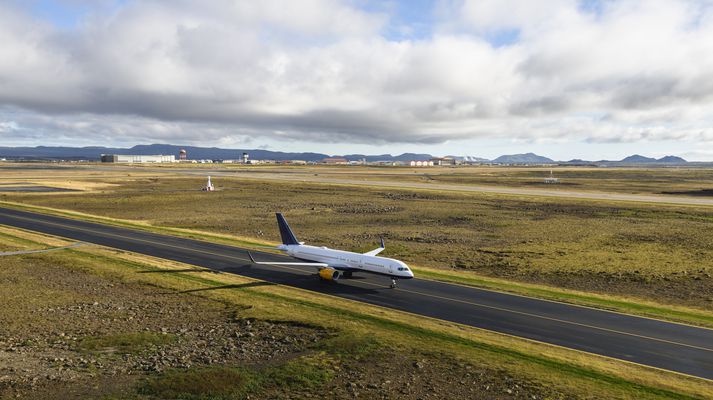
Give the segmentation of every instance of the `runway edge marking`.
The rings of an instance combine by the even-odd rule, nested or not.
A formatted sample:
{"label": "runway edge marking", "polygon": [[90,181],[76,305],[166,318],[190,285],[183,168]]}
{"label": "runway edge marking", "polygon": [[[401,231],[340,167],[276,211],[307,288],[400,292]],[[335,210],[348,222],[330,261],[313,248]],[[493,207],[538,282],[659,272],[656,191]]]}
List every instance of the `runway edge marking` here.
{"label": "runway edge marking", "polygon": [[[616,314],[637,318],[644,319],[699,329],[713,331],[713,327],[702,326],[684,322],[667,320],[651,316],[634,314],[626,312],[567,302],[525,295],[507,291],[480,287],[456,282],[445,281],[427,278],[416,278],[420,280],[459,286],[472,289],[507,295],[515,296],[528,299],[543,301],[574,307],[589,309],[600,312]],[[134,229],[145,233],[152,234],[162,235],[216,245],[223,245],[229,247],[234,247],[241,250],[248,251],[247,249],[228,244],[217,243],[205,239],[179,236],[174,236],[169,233],[157,233],[139,226],[133,227],[128,227],[118,224],[110,226],[126,229]],[[18,210],[18,211],[61,218],[72,220],[72,214],[66,214],[59,210],[53,210],[61,215],[48,214],[32,211]],[[275,256],[282,256],[282,254],[257,250],[258,252]],[[91,220],[75,219],[80,222],[97,223]],[[218,254],[203,251],[205,254],[218,255]],[[243,261],[249,261],[248,259],[234,258]],[[0,202],[0,210],[2,207],[2,202]],[[148,244],[154,242],[146,241]],[[8,216],[12,217],[20,218],[16,216]],[[160,244],[166,246],[170,246],[165,244]],[[171,246],[176,248],[179,246]],[[99,216],[96,218],[103,218]],[[118,237],[127,238],[122,236]],[[14,208],[8,208],[14,210]]]}
{"label": "runway edge marking", "polygon": [[583,308],[606,313],[617,314],[625,316],[656,321],[669,324],[681,325],[682,326],[711,331],[713,331],[713,327],[696,325],[689,323],[678,321],[673,321],[646,315],[639,315],[626,312],[591,306],[551,299],[536,297],[503,290],[479,287],[480,286],[470,285],[463,283],[427,278],[419,277],[418,280],[428,281],[474,289],[489,292],[520,297],[526,299],[530,299],[558,304],[567,306]]}
{"label": "runway edge marking", "polygon": [[[713,383],[713,379],[698,376],[649,365],[605,355],[590,352],[519,336],[464,324],[397,309],[338,296],[327,293],[314,291],[300,288],[279,283],[274,284],[291,290],[295,290],[314,295],[315,294],[340,300],[382,309],[388,311],[399,313],[419,318],[425,318],[434,321],[448,324],[452,324],[467,329],[471,329],[490,333],[545,346],[549,346],[567,351],[584,354],[616,362],[620,362],[631,365],[677,375],[684,377]],[[169,260],[209,271],[213,269],[184,262]],[[263,280],[249,277],[237,274],[231,273],[247,280],[258,282],[268,282]],[[16,227],[9,225],[0,224],[11,228],[33,232],[38,232],[32,230]],[[66,237],[42,232],[42,234],[57,238],[70,239]],[[277,267],[299,271],[304,271],[295,268],[279,265],[274,265]],[[114,247],[97,244],[94,244],[100,247],[115,249]],[[396,288],[392,290],[398,291],[403,289]],[[131,251],[129,253],[144,254]],[[166,259],[161,257],[150,256],[161,259]]]}
{"label": "runway edge marking", "polygon": [[[713,352],[713,349],[709,349],[697,346],[625,332],[569,321],[493,306],[486,305],[468,301],[428,294],[410,290],[398,289],[407,292],[423,296],[443,299],[444,300],[458,302],[475,306],[534,317],[599,330],[655,341]],[[647,367],[679,374],[709,381],[713,381],[707,378],[700,377],[666,369],[599,354],[557,345],[550,343],[473,326],[460,323],[387,307],[320,292],[312,291],[278,283],[278,285],[295,289],[302,290],[312,293],[317,293],[359,303],[405,313],[444,322],[457,324],[463,326],[513,337],[534,342],[558,347],[570,350],[626,362]],[[7,217],[45,224],[80,230],[86,232],[115,237],[128,240],[154,244],[160,246],[174,248],[185,249],[184,247],[141,239],[79,227],[48,221],[43,221],[21,216],[7,215]],[[215,256],[242,261],[249,261],[249,260],[229,255],[224,255],[198,249],[190,249],[194,251]],[[304,270],[284,266],[275,264],[270,264],[271,266],[284,269],[304,272]],[[367,282],[355,282],[379,287],[379,285]],[[66,237],[49,234],[47,235],[71,239]],[[114,248],[110,246],[99,245],[105,247]],[[209,270],[210,268],[197,266]],[[243,249],[235,247],[242,251]],[[152,256],[158,258],[163,258],[161,257]],[[672,322],[661,321],[667,323]]]}
{"label": "runway edge marking", "polygon": [[[537,318],[598,330],[655,341],[706,351],[713,352],[713,349],[653,337],[586,324],[520,311],[495,306],[491,306],[474,302],[419,292],[411,290],[399,289],[405,292],[413,293],[418,295],[467,304],[483,308],[487,308]],[[7,217],[58,226],[66,228],[75,229],[91,233],[119,238],[127,240],[153,244],[159,246],[172,248],[185,249],[184,247],[142,239],[134,238],[112,233],[103,232],[82,227],[77,227],[55,222],[45,221],[40,221],[31,218],[11,215]],[[196,249],[190,249],[193,251],[214,256],[243,261],[249,261],[248,259],[227,255],[220,254],[204,250]],[[303,272],[305,271],[274,264],[270,266]],[[367,282],[355,282],[368,285],[380,287],[379,285]],[[671,322],[661,321],[665,323]]]}

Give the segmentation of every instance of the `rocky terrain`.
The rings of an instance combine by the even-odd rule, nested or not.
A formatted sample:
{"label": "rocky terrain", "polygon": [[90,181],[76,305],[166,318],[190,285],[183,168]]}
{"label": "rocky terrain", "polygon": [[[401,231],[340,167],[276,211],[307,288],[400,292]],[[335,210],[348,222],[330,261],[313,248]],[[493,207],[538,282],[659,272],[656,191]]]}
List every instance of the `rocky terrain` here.
{"label": "rocky terrain", "polygon": [[565,398],[564,394],[512,375],[508,371],[470,364],[443,354],[428,354],[395,348],[370,340],[344,340],[339,332],[283,321],[271,321],[244,317],[245,308],[213,300],[203,296],[210,288],[180,292],[135,282],[126,282],[109,274],[98,275],[90,270],[73,264],[68,256],[56,253],[0,257],[0,294],[4,301],[0,322],[0,399],[95,398],[128,399],[180,398],[312,398],[328,394],[328,398],[408,398],[412,399],[445,398],[505,398],[522,399]]}

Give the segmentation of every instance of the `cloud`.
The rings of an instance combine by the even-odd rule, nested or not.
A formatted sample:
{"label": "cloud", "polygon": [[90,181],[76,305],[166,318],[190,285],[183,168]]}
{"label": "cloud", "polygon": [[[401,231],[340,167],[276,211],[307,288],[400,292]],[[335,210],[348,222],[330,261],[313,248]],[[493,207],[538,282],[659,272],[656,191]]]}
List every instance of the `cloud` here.
{"label": "cloud", "polygon": [[510,138],[520,141],[640,142],[670,140],[713,140],[710,128],[713,115],[713,8],[709,3],[681,0],[628,0],[608,2],[485,0],[441,1],[436,8],[431,37],[389,39],[395,17],[383,11],[364,11],[358,1],[186,1],[134,0],[117,5],[107,2],[98,8],[79,2],[86,11],[74,28],[59,27],[34,15],[19,2],[0,3],[0,132],[5,140],[79,141],[85,143],[177,142],[192,143],[240,143],[257,138],[335,143],[435,143],[472,138]]}

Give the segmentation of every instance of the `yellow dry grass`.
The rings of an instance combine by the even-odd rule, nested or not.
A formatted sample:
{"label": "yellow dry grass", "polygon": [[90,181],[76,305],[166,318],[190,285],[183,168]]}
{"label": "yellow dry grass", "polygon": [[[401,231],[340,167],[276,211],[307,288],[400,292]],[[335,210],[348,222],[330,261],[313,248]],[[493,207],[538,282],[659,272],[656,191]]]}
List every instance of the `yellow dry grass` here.
{"label": "yellow dry grass", "polygon": [[[126,281],[142,282],[180,292],[190,290],[203,289],[200,294],[247,310],[246,315],[264,319],[297,321],[317,325],[360,336],[368,335],[393,346],[445,353],[473,363],[483,363],[492,367],[503,368],[546,384],[565,388],[584,397],[599,398],[625,398],[654,397],[629,388],[632,384],[704,398],[713,397],[713,382],[581,352],[461,325],[279,285],[242,286],[256,281],[231,274],[216,273],[189,265],[143,255],[96,246],[66,251],[67,255],[95,259],[93,273],[111,275]],[[32,240],[45,245],[54,245],[63,241],[51,237],[3,227],[1,233],[16,236],[20,240]],[[178,271],[170,274],[149,274],[136,272],[148,270]],[[607,376],[615,378],[600,380]]]}

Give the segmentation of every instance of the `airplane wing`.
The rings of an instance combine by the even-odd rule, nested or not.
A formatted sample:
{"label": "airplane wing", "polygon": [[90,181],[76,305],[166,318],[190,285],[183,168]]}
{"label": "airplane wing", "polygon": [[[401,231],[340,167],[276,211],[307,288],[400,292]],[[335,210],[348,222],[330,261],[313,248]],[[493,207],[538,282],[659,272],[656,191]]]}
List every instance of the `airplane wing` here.
{"label": "airplane wing", "polygon": [[378,248],[362,254],[370,256],[375,256],[384,250],[385,248],[383,237],[379,239],[381,240],[381,246]]}
{"label": "airplane wing", "polygon": [[251,253],[248,251],[248,256],[253,264],[272,265],[300,266],[311,266],[319,268],[325,268],[330,266],[326,263],[306,262],[258,262],[253,258]]}

